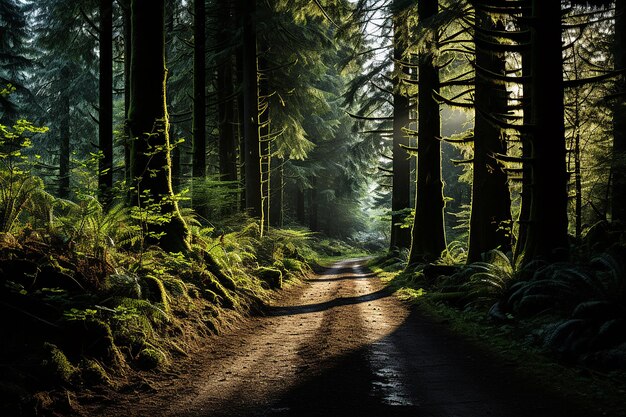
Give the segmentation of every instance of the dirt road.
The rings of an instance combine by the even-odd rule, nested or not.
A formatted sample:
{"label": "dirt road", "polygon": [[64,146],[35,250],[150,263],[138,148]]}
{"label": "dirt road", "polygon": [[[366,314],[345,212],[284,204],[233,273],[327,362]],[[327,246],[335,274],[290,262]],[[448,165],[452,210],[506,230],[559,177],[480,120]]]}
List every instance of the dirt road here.
{"label": "dirt road", "polygon": [[155,389],[126,396],[112,404],[95,406],[91,410],[92,415],[103,416],[272,417],[286,416],[433,417],[555,417],[592,416],[589,411],[577,409],[569,401],[544,395],[529,383],[512,377],[512,367],[497,363],[459,338],[448,333],[445,324],[434,323],[409,308],[384,289],[379,280],[365,269],[361,260],[341,262],[299,287],[290,289],[268,309],[265,316],[252,318],[227,334],[211,338],[203,355],[186,365],[177,376],[152,383]]}

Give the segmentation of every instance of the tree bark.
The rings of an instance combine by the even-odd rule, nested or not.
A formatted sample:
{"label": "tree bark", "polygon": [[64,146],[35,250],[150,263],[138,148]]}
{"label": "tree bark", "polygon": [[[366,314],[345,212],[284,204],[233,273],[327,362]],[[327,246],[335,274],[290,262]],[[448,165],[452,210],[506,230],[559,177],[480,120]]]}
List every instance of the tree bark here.
{"label": "tree bark", "polygon": [[101,153],[99,161],[99,172],[98,183],[100,195],[100,201],[107,204],[112,197],[111,192],[113,185],[113,93],[112,89],[113,83],[113,58],[112,54],[113,42],[113,20],[112,13],[113,5],[112,0],[99,0],[99,7],[99,89],[99,149]]}
{"label": "tree bark", "polygon": [[260,219],[262,215],[261,184],[261,169],[260,162],[258,110],[257,56],[256,15],[256,1],[241,0],[240,9],[243,13],[243,49],[242,53],[243,109],[243,126],[245,153],[245,207],[252,216]]}
{"label": "tree bark", "polygon": [[311,187],[308,194],[309,222],[309,229],[314,232],[319,232],[318,211],[318,201],[317,178],[312,176],[310,179]]}
{"label": "tree bark", "polygon": [[567,209],[568,205],[565,134],[564,123],[564,98],[561,29],[561,2],[547,2],[543,0],[533,0],[532,4],[533,22],[531,30],[531,63],[532,73],[531,96],[542,98],[533,101],[531,114],[534,133],[530,137],[532,156],[531,168],[532,176],[530,216],[523,256],[524,262],[539,258],[553,260],[566,258],[569,250]]}
{"label": "tree bark", "polygon": [[410,193],[410,160],[408,152],[401,146],[408,146],[408,135],[404,129],[408,127],[410,120],[410,108],[409,99],[402,82],[408,70],[403,64],[408,35],[407,30],[406,11],[397,11],[393,18],[394,28],[394,65],[393,116],[393,142],[392,155],[393,159],[392,218],[390,248],[409,249],[411,242],[411,230],[407,227],[402,227],[410,213],[411,204]]}
{"label": "tree bark", "polygon": [[[531,138],[529,134],[525,133],[520,134],[522,157],[524,161],[522,164],[522,178],[520,198],[520,212],[517,220],[518,224],[518,231],[515,244],[514,255],[515,260],[521,259],[526,241],[528,226],[530,218],[532,172],[531,165],[528,161],[532,157],[531,146]],[[523,86],[523,125],[532,125],[532,91],[528,84]],[[531,64],[531,51],[528,49],[521,52],[522,76],[530,78],[532,73]],[[530,9],[525,8],[521,15],[529,22],[532,15]],[[531,29],[526,26],[521,26],[525,29]]]}
{"label": "tree bark", "polygon": [[[446,245],[445,238],[443,184],[441,176],[441,153],[439,137],[440,133],[440,123],[439,104],[434,100],[432,92],[439,89],[439,77],[438,70],[434,65],[432,53],[423,53],[419,58],[418,68],[419,74],[418,113],[418,140],[416,212],[413,224],[411,248],[409,258],[409,264],[434,261],[439,258]],[[418,3],[418,15],[420,20],[425,20],[438,13],[438,0],[423,0]]]}
{"label": "tree bark", "polygon": [[[613,221],[626,222],[626,101],[621,97],[615,100],[613,111],[613,132],[614,136],[612,153],[613,159],[611,177],[611,217]],[[626,51],[623,49],[626,44],[626,0],[616,0],[615,7],[615,27],[614,52],[614,64],[616,70],[623,70],[626,66]],[[626,76],[620,75],[618,79],[617,86],[618,92],[623,94],[626,89]]]}
{"label": "tree bark", "polygon": [[194,178],[206,178],[206,172],[206,76],[205,46],[206,38],[206,19],[205,0],[194,0],[194,47],[193,70],[193,118],[192,123],[193,155],[192,170]]}
{"label": "tree bark", "polygon": [[[219,134],[219,166],[221,179],[225,181],[237,181],[236,129],[236,119],[234,97],[234,57],[232,53],[228,53],[222,62],[218,63],[217,74],[218,122]],[[219,3],[219,19],[218,42],[222,42],[227,39],[233,36],[234,27],[233,29],[232,2],[229,0],[225,0]]]}
{"label": "tree bark", "polygon": [[271,185],[271,138],[269,97],[270,93],[268,83],[267,63],[263,56],[263,52],[267,48],[261,48],[261,52],[257,60],[258,64],[257,70],[258,90],[258,125],[259,147],[259,160],[261,191],[261,234],[264,234],[264,228],[268,228],[270,224],[271,192],[272,192]]}
{"label": "tree bark", "polygon": [[272,185],[270,197],[271,202],[270,207],[270,225],[274,227],[283,227],[284,188],[284,172],[283,168],[284,160],[281,158],[275,158],[272,165],[275,167],[271,175],[271,183]]}
{"label": "tree bark", "polygon": [[130,129],[127,122],[128,113],[130,102],[130,68],[132,51],[131,42],[132,33],[131,28],[131,15],[130,0],[125,0],[121,2],[123,25],[124,49],[124,116],[126,120],[124,126],[124,149],[125,177],[126,183],[129,188],[132,183],[131,162],[131,152]]}
{"label": "tree bark", "polygon": [[[59,154],[59,182],[58,193],[60,198],[64,199],[68,199],[70,195],[70,139],[71,135],[70,126],[70,113],[71,109],[69,96],[66,90],[64,90],[61,95],[59,104],[62,111],[61,113],[63,116],[59,122],[60,145]],[[64,68],[61,73],[67,72]],[[65,75],[62,79],[68,79]]]}
{"label": "tree bark", "polygon": [[[507,253],[511,248],[511,207],[507,173],[493,155],[507,153],[506,141],[502,130],[486,119],[485,114],[506,114],[508,104],[506,87],[495,80],[477,74],[475,88],[475,109],[473,180],[469,240],[468,263],[480,261],[483,253],[496,248]],[[505,55],[481,48],[481,42],[476,42],[476,66],[504,76],[506,69]],[[502,23],[496,26],[488,14],[476,9],[476,24],[488,30],[504,30]],[[482,36],[476,33],[477,38]]]}
{"label": "tree bark", "polygon": [[[163,224],[155,221],[147,224],[148,229],[155,234],[162,234],[162,238],[152,238],[163,250],[170,252],[187,252],[189,248],[187,227],[181,215],[172,189],[169,126],[166,102],[166,86],[167,70],[165,64],[164,18],[164,0],[132,0],[131,5],[132,33],[131,86],[128,119],[132,139],[131,166],[133,182],[133,194],[132,203],[141,208],[155,211],[156,216],[170,219]],[[150,209],[151,202],[155,203]]]}
{"label": "tree bark", "polygon": [[305,225],[306,218],[305,217],[305,194],[304,189],[298,188],[296,198],[296,219],[301,225]]}

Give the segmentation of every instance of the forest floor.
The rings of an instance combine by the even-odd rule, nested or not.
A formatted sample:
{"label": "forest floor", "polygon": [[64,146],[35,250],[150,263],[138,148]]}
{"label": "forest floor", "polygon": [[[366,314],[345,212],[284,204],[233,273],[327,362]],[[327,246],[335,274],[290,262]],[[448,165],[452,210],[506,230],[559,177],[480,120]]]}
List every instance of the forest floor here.
{"label": "forest floor", "polygon": [[187,359],[177,363],[169,373],[148,373],[122,389],[80,393],[73,405],[74,410],[85,416],[216,417],[294,416],[427,417],[571,417],[618,416],[615,410],[604,409],[598,404],[590,404],[555,387],[548,389],[519,372],[519,365],[495,359],[489,352],[451,332],[445,320],[437,320],[396,298],[373,273],[365,268],[363,260],[349,260],[337,263],[299,285],[286,289],[260,314],[244,320],[222,335],[209,337],[204,348]]}

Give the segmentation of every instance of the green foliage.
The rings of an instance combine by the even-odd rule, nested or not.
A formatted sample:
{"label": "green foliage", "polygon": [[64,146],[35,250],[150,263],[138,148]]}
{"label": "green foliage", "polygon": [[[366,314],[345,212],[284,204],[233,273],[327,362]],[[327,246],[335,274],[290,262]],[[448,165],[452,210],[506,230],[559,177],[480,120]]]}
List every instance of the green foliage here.
{"label": "green foliage", "polygon": [[42,365],[48,376],[52,378],[54,382],[60,382],[64,384],[70,383],[77,372],[77,368],[71,364],[64,353],[56,345],[46,342],[43,346],[44,353],[43,358]]}
{"label": "green foliage", "polygon": [[81,377],[84,382],[89,385],[111,385],[111,380],[109,376],[106,371],[101,364],[94,360],[90,359],[84,359],[80,364]]}
{"label": "green foliage", "polygon": [[261,267],[257,269],[256,268],[255,272],[259,278],[265,282],[271,289],[281,289],[283,285],[283,276],[282,272],[278,269],[267,267]]}
{"label": "green foliage", "polygon": [[36,195],[43,193],[43,181],[31,175],[31,163],[28,152],[32,146],[32,136],[41,133],[45,133],[48,129],[44,127],[38,127],[25,120],[20,119],[11,127],[0,124],[0,232],[10,232],[14,230],[17,220],[24,210],[31,206]]}
{"label": "green foliage", "polygon": [[446,249],[442,253],[437,263],[443,265],[458,265],[466,263],[467,258],[467,248],[465,244],[459,241],[453,241],[448,243]]}
{"label": "green foliage", "polygon": [[464,286],[468,291],[468,298],[472,300],[471,304],[484,304],[491,305],[502,297],[509,289],[514,282],[515,276],[515,271],[510,259],[505,254],[498,250],[493,250],[483,254],[483,261],[470,264],[468,268],[471,273],[468,283]]}
{"label": "green foliage", "polygon": [[158,349],[154,348],[145,348],[138,353],[137,359],[137,363],[139,367],[146,370],[150,370],[154,369],[159,368],[165,365],[168,361],[165,353]]}
{"label": "green foliage", "polygon": [[207,220],[212,220],[221,216],[227,215],[233,208],[237,206],[237,200],[241,191],[239,182],[220,181],[218,176],[210,176],[205,178],[200,178],[196,177],[191,180],[190,189],[191,187],[191,201],[196,212],[202,215]]}

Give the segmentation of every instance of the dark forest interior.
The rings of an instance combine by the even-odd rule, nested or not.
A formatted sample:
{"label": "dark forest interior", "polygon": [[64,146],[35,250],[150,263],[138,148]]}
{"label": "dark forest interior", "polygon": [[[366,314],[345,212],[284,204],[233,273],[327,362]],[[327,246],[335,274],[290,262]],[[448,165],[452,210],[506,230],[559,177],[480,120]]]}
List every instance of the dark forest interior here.
{"label": "dark forest interior", "polygon": [[[626,416],[626,269],[626,0],[0,0],[0,411],[1,416],[86,416],[90,415],[215,416],[348,416],[475,416],[501,412],[501,417],[587,415]],[[421,356],[456,364],[432,381],[453,379],[448,390],[435,392]],[[298,373],[245,361],[256,354],[263,363],[276,353]],[[259,369],[257,380],[239,368],[224,373],[220,387],[211,376],[242,363]],[[544,398],[533,412],[513,396]],[[498,387],[471,379],[510,378],[510,386]],[[253,386],[247,395],[230,378],[235,375]],[[459,351],[466,350],[475,367],[466,369]],[[492,405],[488,392],[498,393]]]}

